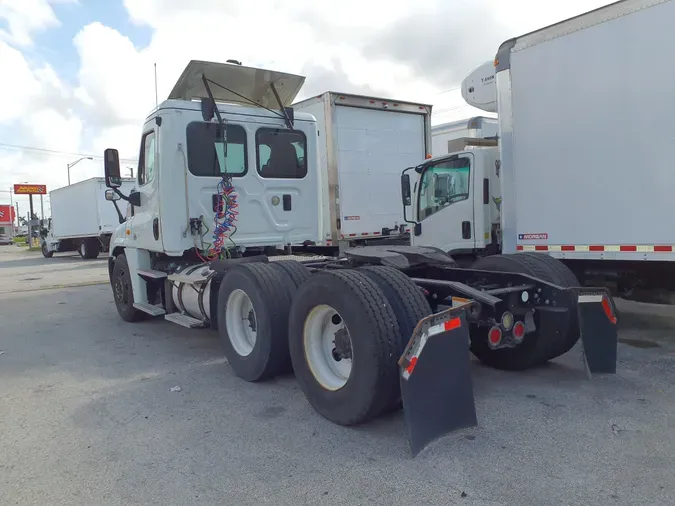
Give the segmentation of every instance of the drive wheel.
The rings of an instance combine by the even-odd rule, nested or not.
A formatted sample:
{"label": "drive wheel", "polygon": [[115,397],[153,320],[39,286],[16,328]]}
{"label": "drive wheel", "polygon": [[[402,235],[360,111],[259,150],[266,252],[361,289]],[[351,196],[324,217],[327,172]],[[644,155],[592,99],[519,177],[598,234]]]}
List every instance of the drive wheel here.
{"label": "drive wheel", "polygon": [[226,272],[220,287],[218,298],[218,332],[222,342],[228,362],[237,376],[247,381],[253,382],[269,379],[291,368],[288,347],[288,316],[290,305],[289,292],[284,287],[284,279],[279,272],[268,264],[257,263],[239,264]]}
{"label": "drive wheel", "polygon": [[111,282],[116,308],[120,316],[124,321],[131,322],[136,322],[142,320],[145,314],[134,307],[134,300],[130,273],[127,261],[124,254],[119,254],[115,260],[113,270]]}
{"label": "drive wheel", "polygon": [[[578,327],[573,320],[567,335],[561,336],[557,333],[543,334],[538,330],[526,333],[521,343],[514,348],[491,349],[488,344],[488,329],[483,327],[471,329],[471,350],[476,357],[488,366],[505,370],[522,370],[541,365],[552,359],[561,355],[570,349],[579,338]],[[508,272],[525,274],[565,287],[570,286],[571,279],[566,272],[564,276],[551,265],[559,262],[551,257],[552,262],[535,257],[529,254],[507,254],[491,256],[479,259],[471,268],[479,270]],[[538,328],[538,313],[534,314],[535,324]],[[576,318],[576,312],[572,311],[572,318]]]}
{"label": "drive wheel", "polygon": [[364,273],[352,270],[341,270],[315,274],[301,285],[294,298],[290,313],[289,330],[289,346],[293,366],[299,386],[314,409],[325,418],[340,425],[352,425],[368,421],[378,416],[400,396],[398,369],[399,328],[394,311],[382,290]]}

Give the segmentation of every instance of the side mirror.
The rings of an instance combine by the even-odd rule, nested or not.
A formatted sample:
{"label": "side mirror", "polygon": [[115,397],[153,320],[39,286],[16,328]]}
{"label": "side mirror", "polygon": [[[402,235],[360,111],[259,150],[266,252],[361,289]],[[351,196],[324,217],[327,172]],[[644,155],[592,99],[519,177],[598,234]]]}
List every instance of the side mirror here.
{"label": "side mirror", "polygon": [[118,188],[122,186],[122,181],[120,173],[119,154],[117,150],[109,148],[104,151],[104,169],[107,188]]}
{"label": "side mirror", "polygon": [[115,192],[115,191],[111,189],[107,189],[106,191],[105,189],[105,199],[108,201],[116,201],[121,199],[120,195]]}
{"label": "side mirror", "polygon": [[141,205],[141,193],[137,191],[133,191],[129,194],[128,201],[132,206],[136,207],[140,207]]}
{"label": "side mirror", "polygon": [[403,205],[406,206],[410,206],[412,202],[411,199],[410,176],[407,174],[402,174],[401,179],[401,190]]}

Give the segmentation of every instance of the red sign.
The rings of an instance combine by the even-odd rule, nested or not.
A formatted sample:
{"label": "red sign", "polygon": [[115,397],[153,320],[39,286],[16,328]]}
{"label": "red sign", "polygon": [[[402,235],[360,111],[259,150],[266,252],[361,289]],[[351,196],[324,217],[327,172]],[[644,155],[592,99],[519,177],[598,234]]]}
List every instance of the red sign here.
{"label": "red sign", "polygon": [[14,207],[10,205],[0,205],[0,223],[13,223],[15,220],[15,216]]}
{"label": "red sign", "polygon": [[18,195],[28,195],[32,194],[37,195],[47,195],[47,190],[46,185],[22,184],[14,184],[14,193]]}

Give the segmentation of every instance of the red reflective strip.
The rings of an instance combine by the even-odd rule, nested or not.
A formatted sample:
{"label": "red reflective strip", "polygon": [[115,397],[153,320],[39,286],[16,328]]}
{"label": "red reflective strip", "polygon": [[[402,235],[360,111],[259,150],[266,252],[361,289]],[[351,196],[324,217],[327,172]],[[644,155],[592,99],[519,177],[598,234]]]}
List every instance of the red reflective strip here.
{"label": "red reflective strip", "polygon": [[380,232],[373,232],[374,235],[379,235],[382,233]]}
{"label": "red reflective strip", "polygon": [[418,357],[415,356],[411,358],[408,365],[406,369],[406,371],[410,374],[412,373],[415,367],[418,360]]}
{"label": "red reflective strip", "polygon": [[602,300],[602,306],[608,318],[613,324],[617,324],[617,319],[612,310],[611,306],[610,306],[608,298],[605,296]]}
{"label": "red reflective strip", "polygon": [[367,233],[361,233],[362,236],[366,236],[370,234]]}
{"label": "red reflective strip", "polygon": [[605,246],[597,245],[592,245],[590,246],[589,247],[589,251],[598,252],[603,252],[605,248],[603,247]]}
{"label": "red reflective strip", "polygon": [[620,246],[620,251],[623,252],[636,252],[637,250],[637,246],[635,245],[624,245]]}
{"label": "red reflective strip", "polygon": [[518,251],[521,251],[525,248],[521,245],[518,245],[517,248]]}
{"label": "red reflective strip", "polygon": [[536,245],[535,248],[536,251],[548,251],[548,246],[544,245]]}
{"label": "red reflective strip", "polygon": [[561,246],[561,251],[575,251],[575,246],[569,245],[565,245]]}
{"label": "red reflective strip", "polygon": [[349,237],[354,237],[358,234],[352,233],[354,234],[349,234]]}
{"label": "red reflective strip", "polygon": [[456,329],[461,327],[461,320],[459,317],[455,317],[445,322],[444,325],[445,331],[448,331]]}
{"label": "red reflective strip", "polygon": [[654,246],[654,252],[671,252],[673,251],[673,247],[671,246]]}

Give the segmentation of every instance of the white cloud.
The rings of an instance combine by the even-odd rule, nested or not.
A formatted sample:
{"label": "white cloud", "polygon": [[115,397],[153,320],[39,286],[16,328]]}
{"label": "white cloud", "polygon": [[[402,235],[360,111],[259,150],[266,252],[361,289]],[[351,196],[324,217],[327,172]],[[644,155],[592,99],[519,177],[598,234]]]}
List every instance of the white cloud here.
{"label": "white cloud", "polygon": [[0,30],[0,38],[20,46],[28,46],[32,44],[32,33],[52,27],[58,26],[59,22],[50,4],[63,3],[76,3],[77,0],[2,0],[0,3],[0,19],[4,19],[8,26],[8,30]]}

